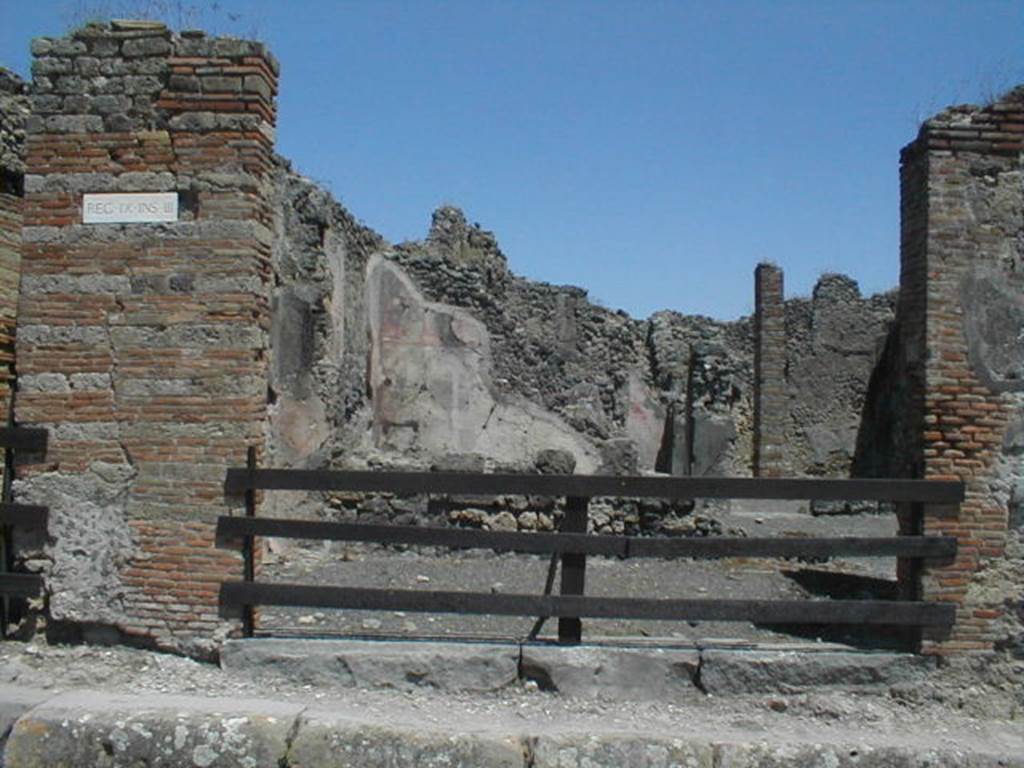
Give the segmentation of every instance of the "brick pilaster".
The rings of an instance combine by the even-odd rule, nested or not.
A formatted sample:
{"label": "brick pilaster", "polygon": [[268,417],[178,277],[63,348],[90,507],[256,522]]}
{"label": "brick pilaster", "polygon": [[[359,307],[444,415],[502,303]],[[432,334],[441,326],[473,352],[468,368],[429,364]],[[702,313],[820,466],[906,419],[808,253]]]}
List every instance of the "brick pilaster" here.
{"label": "brick pilaster", "polygon": [[14,342],[20,268],[22,213],[22,201],[20,196],[0,191],[0,424],[6,425],[14,374]]}
{"label": "brick pilaster", "polygon": [[1024,417],[1024,391],[1013,361],[1024,314],[1018,307],[1022,284],[1018,236],[1023,207],[1020,184],[1021,152],[1024,147],[1024,92],[1020,88],[987,108],[953,108],[924,123],[917,139],[903,151],[901,173],[902,215],[900,316],[901,336],[907,355],[910,422],[916,433],[915,447],[904,468],[905,476],[964,480],[968,497],[956,516],[943,509],[919,509],[909,525],[926,534],[957,536],[959,553],[954,563],[925,567],[918,592],[923,599],[953,602],[958,606],[957,621],[950,635],[925,634],[921,649],[934,654],[992,649],[995,622],[1003,608],[970,590],[976,575],[994,560],[1003,556],[1007,529],[1007,489],[1018,470],[1008,469],[1008,429]]}
{"label": "brick pilaster", "polygon": [[6,425],[10,406],[10,399],[14,384],[14,338],[20,276],[23,181],[24,172],[23,153],[24,123],[28,110],[28,99],[25,93],[25,84],[14,74],[0,68],[0,424]]}
{"label": "brick pilaster", "polygon": [[786,350],[783,272],[778,266],[762,262],[755,268],[754,378],[753,475],[759,477],[778,477],[787,474],[783,452],[789,409],[786,381]]}
{"label": "brick pilaster", "polygon": [[[211,653],[217,638],[229,629],[216,615],[217,582],[242,574],[239,557],[213,547],[213,520],[225,511],[222,488],[225,466],[244,465],[248,445],[261,446],[266,409],[266,364],[271,237],[267,190],[272,163],[277,65],[260,43],[173,34],[157,23],[116,22],[84,27],[66,38],[34,40],[33,113],[29,123],[24,229],[23,284],[18,327],[20,390],[15,409],[19,421],[51,428],[48,464],[21,467],[18,493],[51,506],[53,558],[47,581],[53,621],[105,625],[194,653]],[[93,192],[172,192],[179,196],[179,220],[161,224],[83,224],[82,195]]]}

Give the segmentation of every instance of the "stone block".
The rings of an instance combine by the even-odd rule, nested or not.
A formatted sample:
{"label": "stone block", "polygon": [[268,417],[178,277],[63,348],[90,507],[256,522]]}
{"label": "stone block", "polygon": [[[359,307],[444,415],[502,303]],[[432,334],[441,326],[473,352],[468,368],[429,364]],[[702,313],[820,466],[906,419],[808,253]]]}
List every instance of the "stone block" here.
{"label": "stone block", "polygon": [[244,78],[243,89],[245,92],[258,94],[269,101],[273,96],[273,90],[264,77],[257,75],[249,75]]}
{"label": "stone block", "polygon": [[570,451],[556,449],[544,449],[537,454],[534,460],[534,467],[541,474],[558,474],[567,475],[574,473],[576,465],[576,458]]}
{"label": "stone block", "polygon": [[91,54],[98,57],[109,57],[118,55],[120,53],[121,41],[114,38],[95,38],[87,41],[88,49]]}
{"label": "stone block", "polygon": [[44,123],[46,132],[55,133],[76,133],[101,132],[104,128],[103,118],[95,115],[55,115],[46,118]]}
{"label": "stone block", "polygon": [[74,59],[74,71],[78,74],[90,78],[95,78],[103,74],[103,67],[100,59],[96,57],[83,56]]}
{"label": "stone block", "polygon": [[533,740],[529,765],[535,768],[614,768],[637,766],[647,768],[718,768],[714,746],[706,742],[667,737],[657,738],[632,737],[619,734],[591,735],[543,735]]}
{"label": "stone block", "polygon": [[284,676],[296,683],[341,685],[347,687],[392,688],[407,690],[426,687],[450,692],[498,690],[514,683],[518,677],[519,650],[516,645],[508,644],[322,640],[262,639],[228,640],[221,649],[221,666],[226,669]]}
{"label": "stone block", "polygon": [[205,76],[198,79],[200,83],[202,90],[207,93],[240,93],[242,89],[242,78],[235,76]]}
{"label": "stone block", "polygon": [[168,84],[169,90],[174,91],[192,93],[196,93],[200,91],[200,79],[192,75],[172,74],[169,79]]}
{"label": "stone block", "polygon": [[300,705],[238,699],[203,699],[184,697],[153,698],[84,692],[58,695],[40,704],[16,721],[3,754],[7,768],[34,768],[39,765],[54,768],[86,768],[103,765],[197,765],[236,768],[277,765],[283,761],[288,750],[288,738],[301,709]]}
{"label": "stone block", "polygon": [[104,119],[104,126],[107,131],[116,133],[125,132],[136,131],[144,127],[145,121],[140,117],[132,117],[124,113],[117,113],[108,115]]}
{"label": "stone block", "polygon": [[527,644],[522,647],[521,674],[526,679],[536,681],[541,688],[574,697],[628,700],[668,700],[695,699],[703,696],[694,682],[701,661],[697,651],[659,648],[634,649],[590,646],[565,647]]}
{"label": "stone block", "polygon": [[144,37],[126,40],[122,45],[122,54],[126,57],[159,56],[170,55],[172,48],[171,43],[164,37]]}
{"label": "stone block", "polygon": [[615,438],[604,441],[600,446],[602,463],[600,469],[600,474],[624,476],[636,475],[638,471],[638,456],[637,447],[634,441],[628,438]]}
{"label": "stone block", "polygon": [[890,685],[920,680],[937,666],[935,658],[910,654],[888,653],[848,652],[707,650],[703,654],[701,682],[706,692],[717,695],[818,690],[829,688],[886,690]]}
{"label": "stone block", "polygon": [[43,703],[52,696],[52,692],[48,692],[14,686],[2,685],[0,689],[0,751],[4,747],[12,729],[18,719],[35,707]]}
{"label": "stone block", "polygon": [[31,40],[30,47],[31,54],[35,57],[39,57],[47,55],[53,50],[55,39],[47,37],[38,37]]}
{"label": "stone block", "polygon": [[694,433],[692,443],[693,456],[692,457],[691,474],[695,476],[726,474],[722,469],[722,462],[737,434],[735,424],[726,417],[722,417],[697,414],[693,420]]}
{"label": "stone block", "polygon": [[74,68],[70,59],[51,57],[34,60],[32,64],[31,69],[33,75],[57,75],[68,74],[72,72]]}
{"label": "stone block", "polygon": [[518,737],[484,733],[454,733],[449,730],[432,732],[422,728],[359,724],[353,723],[350,717],[323,710],[313,710],[303,714],[299,727],[288,754],[288,765],[324,768],[370,768],[378,766],[419,766],[423,768],[441,768],[445,766],[478,766],[482,768],[522,768],[526,763],[526,751],[523,743]]}
{"label": "stone block", "polygon": [[438,457],[431,465],[431,471],[442,472],[454,472],[483,473],[486,469],[486,457],[477,453],[467,453],[463,454],[449,453]]}
{"label": "stone block", "polygon": [[120,95],[97,95],[91,99],[91,110],[100,114],[109,114],[117,112],[123,112],[129,110],[132,105],[131,99],[126,96]]}
{"label": "stone block", "polygon": [[858,743],[833,744],[825,743],[771,744],[773,743],[723,743],[715,746],[716,768],[786,768],[790,766],[828,766],[832,768],[930,768],[937,765],[946,768],[994,768],[1023,764],[1019,760],[1003,755],[985,755],[959,749],[916,745],[887,746]]}

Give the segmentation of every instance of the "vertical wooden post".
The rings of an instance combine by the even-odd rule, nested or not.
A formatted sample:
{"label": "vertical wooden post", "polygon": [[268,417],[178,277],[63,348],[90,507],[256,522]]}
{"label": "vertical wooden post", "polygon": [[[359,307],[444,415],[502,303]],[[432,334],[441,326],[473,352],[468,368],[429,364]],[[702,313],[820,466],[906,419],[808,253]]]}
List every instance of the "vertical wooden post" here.
{"label": "vertical wooden post", "polygon": [[[897,558],[897,584],[899,599],[907,601],[916,601],[920,599],[921,591],[921,561],[917,558]],[[901,536],[919,536],[922,532],[923,505],[917,502],[899,502],[897,506],[898,531]],[[919,651],[921,639],[921,627],[910,626],[900,629],[900,637],[907,650],[915,653]]]}
{"label": "vertical wooden post", "polygon": [[[964,532],[960,525],[961,504],[945,504],[925,503],[914,505],[916,534],[928,536],[950,536],[958,538],[957,553],[953,558],[926,558],[917,560],[910,575],[913,580],[914,600],[945,601],[942,591],[949,582],[957,582],[971,572],[962,566],[973,557],[976,550],[975,542],[964,542],[965,538],[969,539],[977,534]],[[952,626],[915,626],[911,644],[914,651],[927,653],[936,646],[948,641],[953,633],[960,627],[965,613],[969,615],[969,611],[955,601],[950,601],[957,605],[957,616]]]}
{"label": "vertical wooden post", "polygon": [[[247,517],[256,517],[255,490],[252,486],[252,474],[256,467],[256,446],[249,446],[247,453],[247,467],[250,472],[250,486],[245,493],[245,513]],[[255,558],[254,537],[250,535],[243,538],[243,579],[247,582],[253,582],[255,578]],[[243,635],[247,637],[254,637],[255,617],[253,605],[245,605],[243,609],[242,621]]]}
{"label": "vertical wooden post", "polygon": [[[10,525],[2,525],[0,529],[0,569],[4,573],[10,572],[13,566],[11,541],[12,529]],[[13,454],[13,448],[7,448],[4,452],[4,472],[0,497],[3,503],[11,503],[13,498],[12,489],[12,483],[14,467]],[[4,595],[0,603],[0,638],[6,637],[9,623],[11,618],[11,608],[8,595]]]}
{"label": "vertical wooden post", "polygon": [[[583,595],[585,590],[585,577],[586,555],[581,553],[566,553],[561,556],[561,595]],[[569,533],[586,533],[588,517],[588,499],[581,497],[567,497],[566,507],[560,530]],[[582,633],[582,624],[580,619],[575,617],[560,617],[558,625],[559,642],[565,644],[580,644]]]}
{"label": "vertical wooden post", "polygon": [[[4,457],[2,487],[0,494],[0,499],[4,503],[13,503],[14,449],[11,445],[4,450]],[[4,573],[10,572],[13,567],[12,526],[4,525],[0,530],[0,567]],[[11,604],[8,596],[4,595],[0,603],[0,638],[6,637],[9,625],[12,619]],[[8,429],[13,429],[15,425],[14,416],[14,394],[18,387],[15,379],[11,384],[11,389],[8,395],[8,411],[5,422]]]}

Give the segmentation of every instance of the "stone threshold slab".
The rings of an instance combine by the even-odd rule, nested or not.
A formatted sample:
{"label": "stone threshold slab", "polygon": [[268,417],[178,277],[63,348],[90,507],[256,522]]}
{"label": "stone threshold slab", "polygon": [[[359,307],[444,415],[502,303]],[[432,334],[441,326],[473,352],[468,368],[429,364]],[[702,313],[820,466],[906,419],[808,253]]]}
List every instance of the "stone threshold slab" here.
{"label": "stone threshold slab", "polygon": [[226,670],[277,676],[301,685],[408,690],[430,688],[453,693],[494,692],[513,685],[526,684],[572,697],[626,700],[685,701],[709,694],[717,696],[826,690],[885,691],[889,686],[919,681],[937,666],[934,658],[902,653],[854,651],[810,646],[750,648],[706,647],[697,648],[599,644],[568,646],[546,643],[449,642],[402,640],[258,638],[227,641],[222,647],[220,664]]}

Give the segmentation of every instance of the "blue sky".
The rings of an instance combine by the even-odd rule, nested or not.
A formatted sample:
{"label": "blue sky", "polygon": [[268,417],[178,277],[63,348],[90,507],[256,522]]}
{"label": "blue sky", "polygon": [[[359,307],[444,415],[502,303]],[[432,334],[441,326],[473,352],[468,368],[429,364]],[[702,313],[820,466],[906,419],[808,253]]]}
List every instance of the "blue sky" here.
{"label": "blue sky", "polygon": [[752,308],[752,272],[758,260],[771,260],[785,268],[788,295],[808,294],[822,272],[839,271],[856,278],[866,293],[888,289],[898,281],[898,155],[924,118],[949,104],[984,101],[1024,80],[1024,2],[828,2],[660,2],[656,0],[428,0],[337,2],[311,0],[179,1],[0,0],[0,63],[26,74],[31,36],[62,34],[74,15],[164,5],[215,32],[264,38],[282,63],[278,148],[300,171],[324,183],[355,216],[393,241],[423,238],[435,207],[452,203],[497,236],[514,272],[536,279],[583,286],[599,302],[642,318],[661,308],[733,319]]}

